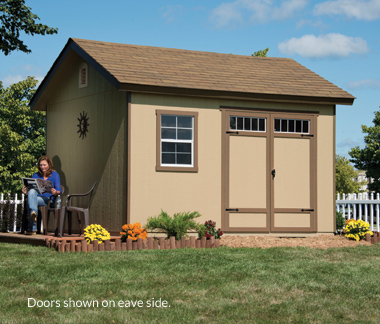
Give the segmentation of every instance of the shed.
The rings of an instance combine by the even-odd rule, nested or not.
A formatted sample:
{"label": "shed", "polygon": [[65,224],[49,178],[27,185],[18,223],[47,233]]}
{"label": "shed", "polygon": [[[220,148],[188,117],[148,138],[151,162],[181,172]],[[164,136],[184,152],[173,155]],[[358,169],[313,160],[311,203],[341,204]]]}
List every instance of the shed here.
{"label": "shed", "polygon": [[335,127],[336,105],[352,105],[355,97],[291,59],[272,57],[257,57],[113,43],[70,38],[31,100],[31,109],[47,112],[47,154],[51,156],[66,188],[65,194],[88,191],[94,181],[98,182],[91,211],[91,222],[101,224],[113,233],[119,232],[122,224],[138,222],[145,224],[147,218],[159,214],[162,209],[170,214],[183,211],[199,211],[202,216],[200,222],[211,219],[227,233],[259,233],[271,235],[307,235],[335,232]]}

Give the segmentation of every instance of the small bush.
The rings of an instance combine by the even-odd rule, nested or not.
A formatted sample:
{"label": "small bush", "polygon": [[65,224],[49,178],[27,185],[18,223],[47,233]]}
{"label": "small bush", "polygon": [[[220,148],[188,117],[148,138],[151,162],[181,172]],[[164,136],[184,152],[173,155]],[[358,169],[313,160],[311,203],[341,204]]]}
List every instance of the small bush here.
{"label": "small bush", "polygon": [[342,230],[344,228],[345,222],[345,218],[343,217],[343,213],[341,212],[336,211],[336,230]]}
{"label": "small bush", "polygon": [[180,240],[189,230],[198,230],[199,224],[193,220],[201,216],[197,211],[193,212],[189,212],[175,213],[172,219],[166,212],[161,210],[161,212],[158,216],[150,217],[147,221],[145,228],[148,229],[166,233],[167,237],[174,236],[176,237],[176,240]]}

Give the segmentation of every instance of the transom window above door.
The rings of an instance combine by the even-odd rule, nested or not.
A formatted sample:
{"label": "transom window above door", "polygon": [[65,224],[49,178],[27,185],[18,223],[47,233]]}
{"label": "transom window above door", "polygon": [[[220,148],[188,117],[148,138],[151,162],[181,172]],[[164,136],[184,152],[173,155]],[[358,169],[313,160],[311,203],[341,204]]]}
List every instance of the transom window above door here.
{"label": "transom window above door", "polygon": [[266,118],[247,117],[237,116],[230,116],[230,130],[236,130],[254,132],[266,132]]}
{"label": "transom window above door", "polygon": [[281,119],[277,118],[275,119],[274,120],[274,132],[289,133],[309,134],[310,132],[310,120],[294,119]]}

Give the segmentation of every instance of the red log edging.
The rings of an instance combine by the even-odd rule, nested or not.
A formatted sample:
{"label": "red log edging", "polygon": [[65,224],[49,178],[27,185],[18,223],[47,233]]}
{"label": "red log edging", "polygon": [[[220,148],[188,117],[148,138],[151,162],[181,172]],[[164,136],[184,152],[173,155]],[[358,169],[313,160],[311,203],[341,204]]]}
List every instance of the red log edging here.
{"label": "red log edging", "polygon": [[54,248],[57,252],[84,252],[107,251],[124,251],[157,249],[167,249],[192,248],[215,248],[220,247],[220,240],[213,237],[208,240],[204,237],[200,239],[196,239],[196,237],[191,237],[187,239],[183,236],[180,241],[175,240],[175,237],[170,237],[168,240],[163,237],[156,239],[149,237],[147,239],[143,240],[139,237],[136,242],[128,238],[126,242],[121,242],[121,238],[107,240],[100,244],[96,240],[89,244],[88,245],[85,239],[81,238],[77,240],[75,239],[70,239],[70,241],[66,241],[66,239],[58,238],[45,238],[45,245],[50,248]]}
{"label": "red log edging", "polygon": [[366,241],[371,243],[374,244],[380,242],[380,232],[377,232],[373,231],[373,236],[369,235],[371,234],[366,234],[365,239]]}

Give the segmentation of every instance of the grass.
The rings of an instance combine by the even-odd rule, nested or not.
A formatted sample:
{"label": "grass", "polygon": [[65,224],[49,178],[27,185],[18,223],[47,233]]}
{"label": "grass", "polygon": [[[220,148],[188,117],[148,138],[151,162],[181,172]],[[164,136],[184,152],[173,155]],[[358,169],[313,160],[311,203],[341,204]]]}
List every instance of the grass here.
{"label": "grass", "polygon": [[[378,323],[380,316],[380,245],[364,246],[353,248],[333,248],[326,250],[303,248],[281,248],[261,249],[257,248],[183,249],[179,250],[81,253],[59,253],[43,247],[0,243],[0,323],[207,323],[211,322],[246,323]],[[41,307],[28,307],[28,297],[46,304]],[[92,307],[84,307],[81,302],[93,302]],[[168,307],[158,307],[160,302],[166,301]],[[139,300],[143,307],[136,305]]]}

